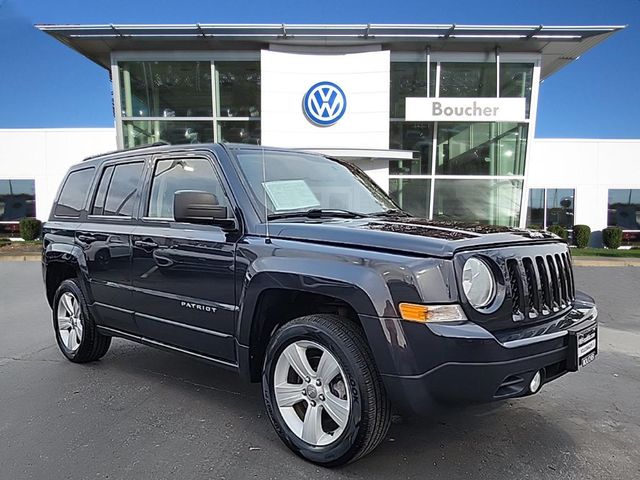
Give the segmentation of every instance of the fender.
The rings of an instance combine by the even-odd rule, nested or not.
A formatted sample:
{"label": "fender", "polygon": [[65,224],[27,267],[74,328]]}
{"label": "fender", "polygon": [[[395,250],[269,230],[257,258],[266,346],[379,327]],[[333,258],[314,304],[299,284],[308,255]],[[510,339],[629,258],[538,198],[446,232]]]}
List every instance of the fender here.
{"label": "fender", "polygon": [[292,290],[317,294],[339,299],[352,307],[358,315],[396,317],[397,315],[391,293],[382,275],[374,269],[366,266],[337,261],[305,258],[277,257],[272,256],[258,259],[251,264],[244,279],[239,303],[240,307],[236,329],[237,355],[239,371],[243,377],[249,378],[251,370],[251,360],[250,356],[251,338],[256,309],[261,295],[264,291],[275,288]]}
{"label": "fender", "polygon": [[373,269],[360,265],[351,265],[347,263],[305,258],[265,257],[255,261],[247,272],[240,297],[240,308],[236,334],[239,344],[247,347],[250,342],[251,325],[257,302],[262,292],[269,289],[280,288],[319,294],[339,299],[350,305],[360,315],[395,317],[397,313],[388,287],[381,275]]}
{"label": "fender", "polygon": [[44,251],[42,260],[43,264],[43,279],[46,285],[47,276],[47,272],[50,266],[58,264],[62,264],[72,267],[75,271],[77,276],[80,280],[80,287],[83,291],[84,295],[92,302],[93,296],[87,287],[88,283],[88,271],[85,257],[83,251],[79,246],[67,243],[55,243],[51,242],[46,247]]}

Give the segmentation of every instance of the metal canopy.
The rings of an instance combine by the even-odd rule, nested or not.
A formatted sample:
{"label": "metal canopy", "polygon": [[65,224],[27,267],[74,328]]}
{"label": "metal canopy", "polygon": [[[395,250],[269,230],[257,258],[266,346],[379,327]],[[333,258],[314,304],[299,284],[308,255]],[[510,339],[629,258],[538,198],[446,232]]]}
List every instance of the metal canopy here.
{"label": "metal canopy", "polygon": [[35,25],[41,30],[105,68],[109,68],[111,51],[227,50],[260,50],[274,44],[321,46],[345,46],[378,45],[393,51],[423,51],[428,45],[432,52],[493,52],[497,46],[503,52],[528,52],[542,54],[542,78],[547,77],[625,26],[556,26],[526,25],[504,26],[442,24],[432,25],[354,24],[336,25],[264,24],[203,24],[176,25]]}

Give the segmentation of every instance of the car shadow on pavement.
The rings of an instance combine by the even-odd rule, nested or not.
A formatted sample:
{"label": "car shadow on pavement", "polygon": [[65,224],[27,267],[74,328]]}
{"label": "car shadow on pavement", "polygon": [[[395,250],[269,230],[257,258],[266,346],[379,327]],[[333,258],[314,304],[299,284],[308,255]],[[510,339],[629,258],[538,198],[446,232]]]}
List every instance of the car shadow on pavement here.
{"label": "car shadow on pavement", "polygon": [[[534,408],[541,401],[534,396],[489,404],[442,409],[423,418],[394,416],[394,421],[386,438],[373,453],[355,463],[333,470],[337,476],[357,477],[367,472],[375,473],[375,478],[402,478],[415,475],[427,478],[445,476],[469,478],[523,478],[536,472],[535,479],[558,475],[562,472],[570,472],[575,465],[574,439],[558,425],[557,417],[547,418]],[[175,408],[182,407],[196,397],[207,406],[207,410],[196,415],[224,415],[240,429],[251,437],[253,442],[271,455],[282,457],[290,456],[298,471],[314,472],[318,468],[293,457],[278,440],[264,411],[259,385],[246,383],[234,373],[188,358],[127,342],[116,341],[108,355],[95,367],[134,376],[136,381],[164,391],[165,407],[167,399],[177,402]],[[161,381],[161,386],[152,386]]]}

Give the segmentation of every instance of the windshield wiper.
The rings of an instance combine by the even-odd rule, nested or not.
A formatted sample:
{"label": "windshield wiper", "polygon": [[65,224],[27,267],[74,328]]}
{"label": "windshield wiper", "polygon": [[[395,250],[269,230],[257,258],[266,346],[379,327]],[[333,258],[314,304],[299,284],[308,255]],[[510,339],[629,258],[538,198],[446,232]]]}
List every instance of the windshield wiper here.
{"label": "windshield wiper", "polygon": [[369,214],[369,216],[378,217],[391,216],[393,217],[398,216],[407,217],[411,215],[408,213],[398,209],[389,209],[387,210],[373,213]]}
{"label": "windshield wiper", "polygon": [[304,211],[298,211],[274,213],[268,215],[268,220],[300,217],[313,218],[334,217],[357,218],[363,218],[367,216],[366,214],[343,209],[311,209]]}

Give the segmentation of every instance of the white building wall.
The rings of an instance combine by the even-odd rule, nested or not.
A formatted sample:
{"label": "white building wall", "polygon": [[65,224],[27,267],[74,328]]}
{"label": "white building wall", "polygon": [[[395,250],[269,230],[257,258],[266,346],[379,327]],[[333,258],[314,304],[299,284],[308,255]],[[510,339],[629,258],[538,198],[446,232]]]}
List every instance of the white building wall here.
{"label": "white building wall", "polygon": [[70,166],[81,161],[86,157],[116,149],[116,128],[70,128],[68,129],[0,129],[0,179],[35,179],[36,214],[39,219],[44,221],[48,218],[52,203],[62,178]]}
{"label": "white building wall", "polygon": [[[527,171],[528,188],[575,188],[575,224],[585,224],[590,226],[593,231],[598,232],[607,227],[608,189],[640,189],[640,140],[576,139],[535,139],[531,149]],[[595,244],[599,242],[599,235],[594,235]],[[525,201],[528,201],[528,192],[525,192]]]}

